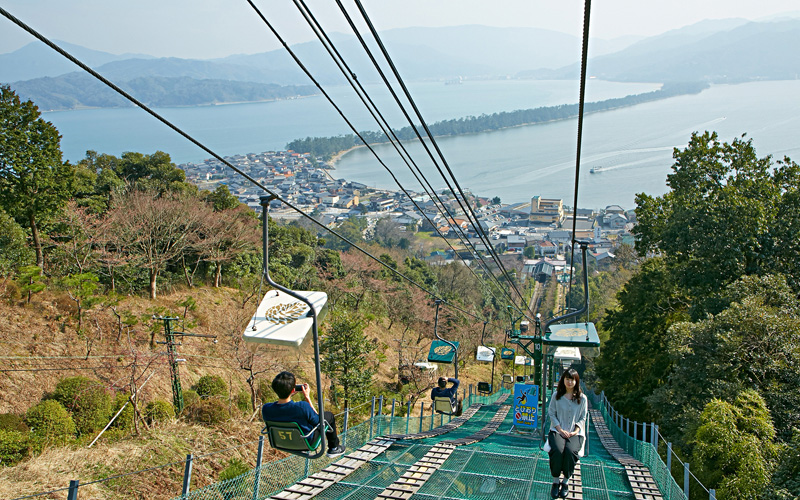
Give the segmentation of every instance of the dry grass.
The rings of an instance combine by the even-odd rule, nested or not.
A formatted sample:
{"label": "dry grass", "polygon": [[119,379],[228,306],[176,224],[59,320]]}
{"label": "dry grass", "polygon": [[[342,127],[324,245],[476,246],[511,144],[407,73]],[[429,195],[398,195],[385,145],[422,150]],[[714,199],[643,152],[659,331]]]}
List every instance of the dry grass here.
{"label": "dry grass", "polygon": [[[178,461],[172,466],[88,485],[80,489],[80,499],[110,499],[119,498],[170,499],[180,494],[184,459],[188,453],[198,456],[248,443],[240,448],[200,459],[194,462],[192,490],[213,483],[230,458],[236,457],[254,466],[260,423],[236,412],[237,417],[215,428],[193,425],[179,420],[149,431],[144,429],[141,436],[103,438],[89,450],[85,439],[66,447],[48,449],[12,468],[0,469],[0,498],[14,498],[67,487],[70,480],[79,479],[82,484]],[[75,322],[63,297],[46,291],[35,297],[32,304],[0,302],[0,344],[4,358],[0,359],[0,369],[24,371],[8,371],[0,379],[0,413],[22,413],[35,404],[64,377],[82,375],[103,381],[109,390],[124,390],[130,381],[130,364],[136,355],[140,364],[155,356],[159,360],[150,367],[157,372],[140,394],[145,402],[157,399],[172,400],[170,376],[162,345],[150,347],[150,334],[144,321],[124,332],[119,341],[116,318],[110,310],[97,307],[84,317],[87,334],[76,334]],[[218,335],[218,344],[208,339],[186,338],[178,349],[188,362],[180,365],[181,384],[187,390],[204,374],[221,375],[228,384],[233,395],[246,388],[246,372],[240,369],[233,352],[234,345],[255,306],[252,302],[243,310],[237,302],[237,291],[230,289],[199,288],[172,292],[154,301],[140,297],[128,297],[117,308],[141,317],[146,316],[159,307],[172,314],[183,313],[177,303],[190,295],[198,302],[197,310],[188,314],[197,325],[192,332]],[[389,330],[385,321],[379,319],[369,325],[366,332],[384,352],[385,358],[374,378],[375,384],[382,389],[397,380],[398,353],[395,338],[399,336],[399,325]],[[269,380],[278,368],[294,370],[313,380],[312,349],[307,344],[301,352],[278,348],[265,351],[270,369],[259,377]],[[459,373],[463,385],[490,380],[491,365],[473,363]],[[271,461],[284,455],[266,447],[264,461]],[[40,498],[67,498],[66,490]],[[419,348],[426,353],[430,340],[423,339]],[[440,374],[452,375],[452,366],[441,368]],[[427,386],[421,386],[420,395],[427,402]],[[499,366],[495,376],[498,385],[501,372]],[[473,361],[473,352],[463,355]],[[85,358],[89,356],[112,356],[105,358]],[[155,340],[164,339],[160,330]]]}

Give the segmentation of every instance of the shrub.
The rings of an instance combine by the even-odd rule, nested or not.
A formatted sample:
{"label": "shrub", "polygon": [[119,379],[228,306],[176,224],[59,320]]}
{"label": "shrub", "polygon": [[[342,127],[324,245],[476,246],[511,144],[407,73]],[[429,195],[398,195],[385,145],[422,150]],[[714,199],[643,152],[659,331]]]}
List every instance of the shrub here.
{"label": "shrub", "polygon": [[2,429],[0,432],[0,467],[12,466],[16,464],[27,456],[29,451],[29,442],[27,433],[24,433],[17,430],[6,430]]}
{"label": "shrub", "polygon": [[218,479],[218,482],[222,482],[231,479],[235,478],[249,471],[250,467],[245,462],[238,458],[233,458],[228,461],[228,465],[221,472]]}
{"label": "shrub", "polygon": [[227,395],[227,387],[225,382],[220,376],[212,375],[205,375],[199,379],[199,380],[194,388],[198,395],[203,399],[215,396],[224,397]]}
{"label": "shrub", "polygon": [[278,400],[277,396],[271,387],[271,381],[265,380],[261,380],[258,385],[257,392],[257,397],[262,403],[272,402]]}
{"label": "shrub", "polygon": [[87,434],[104,427],[111,415],[111,398],[100,383],[85,377],[78,376],[63,379],[58,383],[51,398],[62,404],[72,415],[78,434]]}
{"label": "shrub", "polygon": [[200,400],[200,396],[193,390],[189,389],[182,392],[183,396],[184,408],[184,413],[189,408],[194,405]]}
{"label": "shrub", "polygon": [[129,394],[122,392],[116,394],[113,407],[111,414],[116,415],[119,410],[124,407],[122,411],[112,424],[115,428],[123,430],[131,430],[134,426],[135,411],[132,404],[129,403]]}
{"label": "shrub", "polygon": [[152,425],[161,422],[168,421],[174,418],[175,414],[174,409],[172,404],[163,400],[156,400],[147,404],[144,413],[148,424]]}
{"label": "shrub", "polygon": [[251,403],[251,399],[249,391],[241,390],[237,395],[235,401],[237,407],[241,412],[246,414],[250,412],[252,408]]}
{"label": "shrub", "polygon": [[222,399],[218,397],[212,397],[205,399],[201,399],[191,407],[187,407],[187,416],[191,421],[202,424],[209,425],[220,423],[229,419],[230,415],[227,403]]}
{"label": "shrub", "polygon": [[22,417],[19,415],[11,413],[7,413],[3,414],[0,414],[0,430],[15,431],[19,431],[25,433],[29,432],[29,428],[25,424]]}
{"label": "shrub", "polygon": [[26,413],[25,422],[27,426],[31,429],[31,433],[43,444],[51,443],[56,444],[63,443],[68,439],[74,437],[76,431],[76,427],[72,417],[62,404],[54,400],[45,400],[30,408]]}

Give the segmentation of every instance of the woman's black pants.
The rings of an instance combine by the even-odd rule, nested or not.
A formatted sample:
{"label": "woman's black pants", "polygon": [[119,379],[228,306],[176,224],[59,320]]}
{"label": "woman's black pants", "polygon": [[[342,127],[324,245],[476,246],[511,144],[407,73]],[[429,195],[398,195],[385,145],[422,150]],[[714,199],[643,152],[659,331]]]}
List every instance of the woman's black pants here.
{"label": "woman's black pants", "polygon": [[548,439],[551,449],[549,453],[549,462],[551,471],[551,475],[555,478],[559,477],[563,472],[565,479],[569,479],[573,474],[575,466],[579,459],[578,454],[583,444],[584,436],[576,435],[568,439],[563,438],[558,432],[551,430],[548,436]]}

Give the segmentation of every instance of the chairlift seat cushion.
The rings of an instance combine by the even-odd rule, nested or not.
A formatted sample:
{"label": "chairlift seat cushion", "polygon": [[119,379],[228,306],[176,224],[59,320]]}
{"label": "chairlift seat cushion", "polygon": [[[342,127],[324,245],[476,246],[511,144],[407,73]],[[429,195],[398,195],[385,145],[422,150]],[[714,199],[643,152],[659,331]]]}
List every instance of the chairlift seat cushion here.
{"label": "chairlift seat cushion", "polygon": [[478,392],[481,393],[491,393],[492,389],[492,385],[490,383],[484,382],[479,382],[477,385]]}

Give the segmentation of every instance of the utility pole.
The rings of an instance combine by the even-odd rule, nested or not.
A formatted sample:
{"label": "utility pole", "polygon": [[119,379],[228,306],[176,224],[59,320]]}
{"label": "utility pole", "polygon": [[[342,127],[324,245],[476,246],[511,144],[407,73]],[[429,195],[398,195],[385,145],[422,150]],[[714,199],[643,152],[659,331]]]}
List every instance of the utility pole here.
{"label": "utility pole", "polygon": [[[195,334],[183,332],[177,332],[172,330],[172,322],[181,319],[177,317],[166,317],[160,316],[153,319],[164,321],[164,327],[165,341],[156,343],[166,345],[172,382],[173,404],[176,414],[180,413],[184,407],[183,395],[180,380],[178,366],[179,361],[185,361],[177,357],[176,347],[182,344],[174,341],[176,336],[185,336],[209,338],[217,339],[214,335]],[[218,341],[214,340],[215,344]]]}

